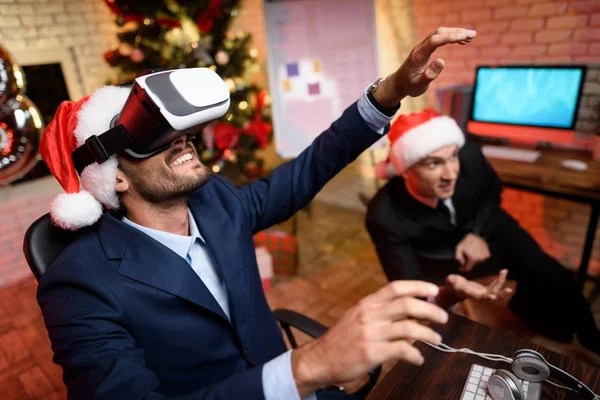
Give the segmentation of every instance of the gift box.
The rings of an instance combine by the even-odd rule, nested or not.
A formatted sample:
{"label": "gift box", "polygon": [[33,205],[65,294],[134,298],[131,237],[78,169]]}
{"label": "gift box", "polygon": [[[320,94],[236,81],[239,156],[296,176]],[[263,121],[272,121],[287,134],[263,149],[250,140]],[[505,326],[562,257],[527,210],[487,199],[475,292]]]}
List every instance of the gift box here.
{"label": "gift box", "polygon": [[273,261],[271,256],[268,250],[264,246],[260,246],[255,248],[259,272],[261,279],[263,289],[266,293],[270,289],[272,285],[273,271]]}
{"label": "gift box", "polygon": [[296,236],[283,231],[264,231],[254,235],[254,243],[256,247],[265,247],[271,255],[273,264],[273,271],[275,275],[284,277],[296,275],[298,270],[298,245]]}

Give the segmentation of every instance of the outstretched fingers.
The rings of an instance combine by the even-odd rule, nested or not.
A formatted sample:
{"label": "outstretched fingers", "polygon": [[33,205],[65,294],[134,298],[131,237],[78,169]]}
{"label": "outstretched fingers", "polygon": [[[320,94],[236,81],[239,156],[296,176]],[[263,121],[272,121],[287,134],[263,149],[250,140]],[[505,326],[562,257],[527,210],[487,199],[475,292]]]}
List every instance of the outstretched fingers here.
{"label": "outstretched fingers", "polygon": [[454,28],[440,27],[417,46],[414,48],[412,56],[412,61],[418,65],[425,65],[436,49],[442,46],[449,44],[457,43],[466,44],[476,37],[476,31],[462,28]]}

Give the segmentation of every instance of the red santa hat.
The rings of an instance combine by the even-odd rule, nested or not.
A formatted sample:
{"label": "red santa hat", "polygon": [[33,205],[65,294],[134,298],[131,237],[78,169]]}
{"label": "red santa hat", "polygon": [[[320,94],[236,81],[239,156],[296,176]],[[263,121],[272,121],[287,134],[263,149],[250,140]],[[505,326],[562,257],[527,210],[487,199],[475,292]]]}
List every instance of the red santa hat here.
{"label": "red santa hat", "polygon": [[382,179],[388,179],[397,175],[401,175],[409,169],[416,163],[424,158],[430,153],[450,145],[464,146],[465,140],[464,134],[454,119],[440,114],[432,109],[426,109],[421,112],[402,115],[394,122],[388,135],[391,144],[387,160],[381,162],[376,165],[376,176]]}
{"label": "red santa hat", "polygon": [[78,101],[65,101],[60,104],[53,119],[44,131],[40,145],[40,153],[49,169],[65,191],[54,199],[51,206],[51,216],[54,223],[64,229],[75,230],[94,224],[102,215],[104,207],[114,209],[119,207],[119,200],[114,188],[116,181],[118,161],[115,154],[102,164],[93,163],[85,168],[79,178],[71,157],[74,150],[81,145],[92,135],[100,135],[109,129],[112,118],[120,112],[130,92],[130,88],[107,86],[97,90],[92,96],[86,96]]}

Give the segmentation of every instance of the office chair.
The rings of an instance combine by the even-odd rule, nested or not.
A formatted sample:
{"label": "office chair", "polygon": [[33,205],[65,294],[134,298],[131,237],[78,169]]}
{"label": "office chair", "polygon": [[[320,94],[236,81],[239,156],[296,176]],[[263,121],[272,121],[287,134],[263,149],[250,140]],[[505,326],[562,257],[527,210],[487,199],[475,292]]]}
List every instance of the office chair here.
{"label": "office chair", "polygon": [[[47,268],[78,235],[82,231],[74,232],[64,230],[52,224],[49,214],[45,214],[34,222],[27,230],[24,238],[23,249],[26,260],[33,274],[38,281]],[[275,309],[273,314],[285,333],[292,348],[297,348],[297,343],[290,328],[295,328],[314,338],[319,337],[327,331],[327,327],[302,314],[286,309]],[[369,372],[367,382],[352,395],[361,398],[365,398],[375,385],[381,372],[381,365]],[[326,389],[340,391],[342,388],[332,387]]]}

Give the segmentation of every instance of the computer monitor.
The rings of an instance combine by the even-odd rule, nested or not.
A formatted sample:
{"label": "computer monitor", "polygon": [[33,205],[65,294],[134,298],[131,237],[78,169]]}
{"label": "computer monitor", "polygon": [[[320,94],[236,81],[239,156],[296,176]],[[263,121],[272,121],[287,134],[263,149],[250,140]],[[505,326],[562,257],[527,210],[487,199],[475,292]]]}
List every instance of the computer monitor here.
{"label": "computer monitor", "polygon": [[528,142],[573,143],[574,131],[586,70],[586,65],[552,66],[542,65],[520,66],[515,65],[498,67],[482,66],[477,68],[470,119],[466,130],[472,134],[507,139],[518,142]]}

